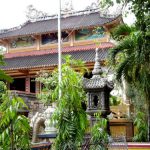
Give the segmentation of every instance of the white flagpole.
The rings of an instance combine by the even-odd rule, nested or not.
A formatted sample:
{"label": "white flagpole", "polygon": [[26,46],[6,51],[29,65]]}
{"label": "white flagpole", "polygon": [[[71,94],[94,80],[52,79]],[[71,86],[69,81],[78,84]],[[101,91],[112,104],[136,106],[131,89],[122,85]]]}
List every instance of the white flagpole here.
{"label": "white flagpole", "polygon": [[[62,74],[61,71],[61,62],[62,64],[61,59],[61,0],[57,0],[59,1],[58,4],[59,2],[58,6],[59,4],[58,11],[58,72],[59,76],[58,74],[59,87],[60,87],[62,77],[61,74]],[[59,100],[61,97],[61,89],[59,88]]]}

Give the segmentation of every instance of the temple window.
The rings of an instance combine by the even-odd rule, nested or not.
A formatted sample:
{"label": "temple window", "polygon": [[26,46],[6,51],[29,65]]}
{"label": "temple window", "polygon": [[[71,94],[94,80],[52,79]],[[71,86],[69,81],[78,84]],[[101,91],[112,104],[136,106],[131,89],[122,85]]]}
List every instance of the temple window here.
{"label": "temple window", "polygon": [[15,78],[13,81],[13,83],[10,83],[10,90],[24,91],[25,91],[25,78]]}
{"label": "temple window", "polygon": [[51,34],[46,34],[42,35],[41,39],[42,41],[42,45],[49,44],[57,43],[58,42],[58,38],[57,33],[49,33]]}
{"label": "temple window", "polygon": [[36,89],[35,78],[30,78],[30,91],[31,93],[35,93],[36,91]]}
{"label": "temple window", "polygon": [[69,40],[69,32],[64,31],[64,32],[61,33],[61,35],[63,42],[68,42]]}
{"label": "temple window", "polygon": [[84,78],[90,79],[90,77],[91,79],[93,75],[91,71],[87,72],[84,73]]}
{"label": "temple window", "polygon": [[35,44],[35,39],[31,36],[27,36],[25,37],[21,37],[14,39],[10,42],[10,48],[16,48],[25,47],[34,46]]}
{"label": "temple window", "polygon": [[98,106],[98,96],[96,94],[93,99],[93,108],[97,108]]}
{"label": "temple window", "polygon": [[[58,42],[58,33],[50,33],[48,34],[43,34],[41,37],[41,41],[42,45],[49,44],[59,43]],[[63,42],[68,42],[69,40],[69,33],[65,31],[64,30],[61,34]]]}
{"label": "temple window", "polygon": [[75,39],[76,41],[81,40],[90,40],[99,38],[103,38],[105,36],[105,32],[103,27],[96,27],[98,28],[84,29],[80,29],[75,31]]}

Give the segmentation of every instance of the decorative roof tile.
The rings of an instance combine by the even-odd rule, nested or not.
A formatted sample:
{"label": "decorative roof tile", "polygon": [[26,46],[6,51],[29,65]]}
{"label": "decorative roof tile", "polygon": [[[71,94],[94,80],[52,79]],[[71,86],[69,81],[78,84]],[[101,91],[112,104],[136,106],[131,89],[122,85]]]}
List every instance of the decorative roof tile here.
{"label": "decorative roof tile", "polygon": [[[29,56],[19,57],[9,58],[5,58],[4,61],[6,62],[6,66],[0,66],[1,69],[6,70],[24,69],[28,69],[33,68],[54,66],[58,64],[58,54],[56,53],[51,53],[49,54],[39,55]],[[85,62],[94,62],[95,54],[95,48],[93,49],[82,51],[78,51],[66,52],[65,55],[72,55],[72,58],[76,59],[80,59]],[[99,56],[101,60],[102,60],[106,59],[108,51],[108,48],[104,48],[106,49],[101,49],[100,54]]]}
{"label": "decorative roof tile", "polygon": [[109,82],[108,82],[107,78],[106,78],[98,77],[100,78],[96,78],[88,79],[84,78],[83,83],[83,87],[84,85],[85,90],[89,90],[93,89],[93,90],[97,89],[101,89],[107,87],[109,87],[111,90],[113,87],[113,83]]}
{"label": "decorative roof tile", "polygon": [[[53,18],[55,19],[43,20],[42,20],[34,22],[28,22],[23,25],[18,27],[19,28],[13,28],[13,30],[7,29],[9,30],[4,30],[0,32],[0,39],[5,39],[11,37],[21,36],[30,35],[34,35],[51,32],[56,32],[57,30],[57,18]],[[68,30],[84,28],[88,27],[97,26],[101,26],[107,23],[111,22],[121,16],[115,17],[101,17],[99,12],[95,12],[93,13],[86,14],[82,13],[81,15],[72,16],[61,18],[61,30]]]}

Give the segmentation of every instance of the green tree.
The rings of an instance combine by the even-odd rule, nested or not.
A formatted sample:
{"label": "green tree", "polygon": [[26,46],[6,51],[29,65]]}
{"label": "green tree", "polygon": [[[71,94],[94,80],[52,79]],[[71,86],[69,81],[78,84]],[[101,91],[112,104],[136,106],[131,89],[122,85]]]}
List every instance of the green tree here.
{"label": "green tree", "polygon": [[[149,12],[150,6],[150,1],[148,0],[116,0],[117,3],[121,3],[125,6],[129,5],[129,8],[134,14],[136,18],[135,26],[134,27],[130,27],[126,25],[123,25],[117,28],[113,33],[113,35],[114,39],[118,41],[118,43],[116,47],[111,51],[111,59],[114,63],[116,67],[117,80],[122,78],[120,77],[124,77],[127,82],[133,85],[136,89],[141,91],[147,103],[148,117],[148,126],[149,130],[148,134],[148,138],[150,141],[150,95],[149,91],[150,87],[150,44],[150,10]],[[113,5],[113,4],[112,0],[104,0],[101,2],[108,6]],[[105,2],[108,1],[108,3]]]}
{"label": "green tree", "polygon": [[[45,93],[49,92],[49,93],[46,97],[42,92],[41,95],[41,100],[43,94],[44,99],[47,100],[55,101],[57,105],[57,107],[53,117],[54,120],[57,120],[57,127],[58,131],[56,140],[55,147],[58,150],[77,150],[79,145],[82,143],[82,140],[84,136],[85,130],[87,126],[87,118],[86,113],[82,107],[82,102],[84,102],[85,98],[85,93],[82,86],[82,76],[81,71],[85,69],[84,68],[83,64],[81,61],[77,61],[70,59],[70,55],[65,58],[65,64],[62,65],[62,79],[61,84],[59,87],[58,81],[58,72],[56,69],[50,76],[46,73],[37,79],[38,81],[43,82],[45,87],[44,92]],[[73,69],[76,65],[80,71],[81,72],[77,72]],[[61,97],[59,101],[59,98],[59,88],[61,89]]]}
{"label": "green tree", "polygon": [[[143,31],[138,30],[137,27],[130,27],[124,24],[120,26],[115,29],[112,35],[118,42],[118,43],[115,48],[112,49],[110,53],[111,61],[114,66],[115,64],[116,75],[117,79],[121,81],[122,77],[129,83],[133,85],[138,90],[142,91],[143,94],[149,107],[150,107],[150,95],[149,91],[150,87],[150,73],[149,75],[150,69],[150,46],[148,40],[149,37],[143,37]],[[150,111],[150,108],[148,108],[148,111]],[[147,113],[150,115],[150,112]]]}
{"label": "green tree", "polygon": [[133,141],[142,142],[146,142],[147,140],[148,127],[147,120],[148,116],[147,111],[147,102],[143,94],[143,91],[138,90],[135,86],[131,84],[127,84],[127,90],[126,92],[128,99],[129,97],[131,101],[131,105],[134,105],[134,112],[131,112],[131,118],[133,119],[134,125],[134,126],[136,130],[134,133]]}
{"label": "green tree", "polygon": [[[12,78],[6,74],[5,74],[3,70],[0,69],[0,80],[11,82],[12,82]],[[5,64],[3,60],[3,55],[0,55],[0,66],[4,66]]]}
{"label": "green tree", "polygon": [[0,125],[0,148],[4,149],[5,150],[11,149],[12,150],[26,150],[30,149],[29,130],[30,132],[29,120],[23,115],[19,114],[19,110],[23,109],[26,106],[21,98],[14,96],[13,96],[7,91],[8,92],[3,95],[3,102],[0,106],[0,120],[1,118]]}
{"label": "green tree", "polygon": [[141,142],[145,141],[143,142],[147,141],[147,132],[148,126],[147,128],[145,113],[143,112],[137,112],[137,114],[135,116],[134,123],[136,131],[134,132],[136,132],[133,138],[133,141],[140,142]]}

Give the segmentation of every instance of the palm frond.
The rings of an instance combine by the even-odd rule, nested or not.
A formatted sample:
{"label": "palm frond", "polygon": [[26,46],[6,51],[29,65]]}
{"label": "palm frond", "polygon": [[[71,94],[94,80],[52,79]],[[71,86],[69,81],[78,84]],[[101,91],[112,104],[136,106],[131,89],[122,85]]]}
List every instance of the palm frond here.
{"label": "palm frond", "polygon": [[122,77],[129,81],[131,80],[130,71],[129,71],[132,66],[130,59],[124,59],[123,61],[119,63],[117,68],[116,71],[116,79],[121,82]]}
{"label": "palm frond", "polygon": [[110,50],[109,54],[109,58],[112,64],[115,64],[117,61],[117,55],[120,53],[124,53],[122,54],[130,55],[133,51],[134,46],[135,48],[135,43],[133,38],[129,37],[124,38],[121,42],[118,43],[116,47]]}
{"label": "palm frond", "polygon": [[134,27],[130,27],[126,24],[123,24],[117,27],[112,30],[111,34],[113,38],[114,39],[118,41],[122,40],[124,38],[129,35],[133,32],[134,32],[135,28]]}

